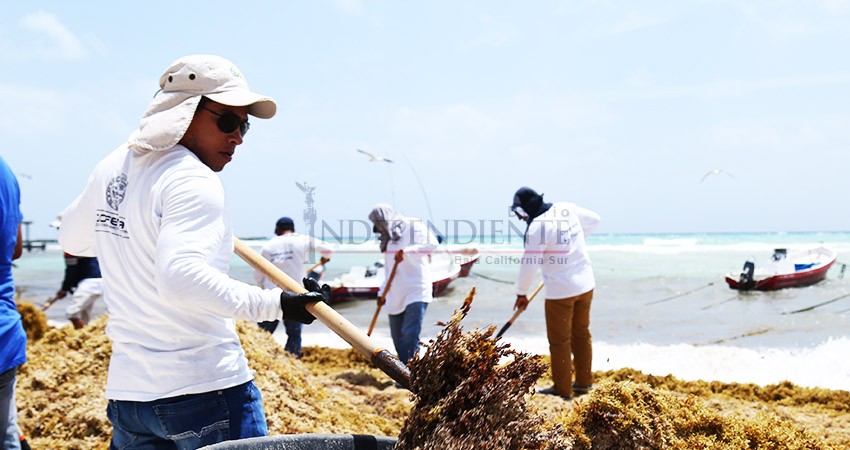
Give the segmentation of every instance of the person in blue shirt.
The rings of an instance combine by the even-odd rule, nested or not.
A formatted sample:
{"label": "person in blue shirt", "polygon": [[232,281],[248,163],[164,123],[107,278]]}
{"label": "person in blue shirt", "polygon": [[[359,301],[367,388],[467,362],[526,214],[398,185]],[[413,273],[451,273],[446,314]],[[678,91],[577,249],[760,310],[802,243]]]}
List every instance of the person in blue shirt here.
{"label": "person in blue shirt", "polygon": [[17,411],[15,399],[16,368],[26,362],[26,335],[15,301],[15,290],[12,273],[12,261],[21,257],[23,246],[21,229],[22,215],[20,208],[20,189],[16,178],[4,160],[0,157],[0,437],[4,449],[21,449],[17,424]]}

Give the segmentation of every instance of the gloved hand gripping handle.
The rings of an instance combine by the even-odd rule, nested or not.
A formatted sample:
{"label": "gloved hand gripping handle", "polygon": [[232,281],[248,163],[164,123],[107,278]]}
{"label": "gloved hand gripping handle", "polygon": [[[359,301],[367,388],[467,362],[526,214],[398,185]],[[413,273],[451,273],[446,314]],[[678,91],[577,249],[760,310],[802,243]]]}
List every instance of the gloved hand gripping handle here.
{"label": "gloved hand gripping handle", "polygon": [[[371,360],[374,365],[404,387],[409,389],[410,377],[409,369],[397,358],[385,349],[379,346],[368,336],[324,302],[318,301],[314,303],[306,303],[305,309],[347,342],[356,350]],[[247,263],[284,290],[299,294],[309,292],[303,286],[284,273],[261,255],[239,239],[234,237],[234,252]]]}

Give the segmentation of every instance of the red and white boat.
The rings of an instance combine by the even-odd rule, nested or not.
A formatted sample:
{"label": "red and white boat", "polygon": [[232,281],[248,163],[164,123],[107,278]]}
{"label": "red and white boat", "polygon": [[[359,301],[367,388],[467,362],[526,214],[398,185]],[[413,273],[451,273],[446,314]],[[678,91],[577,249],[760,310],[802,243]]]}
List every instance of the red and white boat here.
{"label": "red and white boat", "polygon": [[776,249],[770,262],[764,265],[757,266],[753,260],[748,260],[740,273],[730,273],[726,275],[725,279],[730,288],[744,291],[749,290],[767,291],[791,287],[800,287],[810,285],[825,279],[828,270],[835,263],[837,256],[835,251],[826,247],[818,247],[788,254],[786,249]]}
{"label": "red and white boat", "polygon": [[[352,300],[366,300],[377,299],[379,288],[385,279],[386,271],[381,262],[369,268],[362,266],[355,266],[340,277],[327,282],[332,289],[331,298],[331,304]],[[428,266],[433,282],[433,296],[438,296],[445,291],[451,282],[458,278],[468,276],[474,263],[479,260],[479,251],[470,247],[457,250],[436,252],[431,255],[431,261]]]}

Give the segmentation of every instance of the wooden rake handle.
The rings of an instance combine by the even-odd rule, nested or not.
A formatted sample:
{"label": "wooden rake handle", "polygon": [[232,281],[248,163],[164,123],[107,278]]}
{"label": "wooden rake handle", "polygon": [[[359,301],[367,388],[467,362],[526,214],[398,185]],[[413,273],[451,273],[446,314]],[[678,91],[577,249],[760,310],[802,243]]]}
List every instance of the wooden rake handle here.
{"label": "wooden rake handle", "polygon": [[374,314],[368,330],[367,335],[370,336],[376,324],[381,308],[385,301],[388,292],[394,279],[399,261],[395,260],[392,270],[382,294],[378,300],[376,310]]}
{"label": "wooden rake handle", "polygon": [[[495,338],[501,337],[504,333],[512,324],[525,309],[525,308],[517,309],[517,310],[509,320],[500,330],[497,334]],[[534,299],[534,298],[540,291],[544,285],[543,281],[540,282],[529,298],[529,302]]]}
{"label": "wooden rake handle", "polygon": [[[368,336],[323,301],[305,305],[306,309],[315,317],[348,343],[356,350],[371,360],[374,365],[404,387],[409,389],[410,375],[409,369],[397,358],[385,349],[380,347]],[[234,237],[234,252],[247,263],[281,288],[298,294],[308,292],[301,284],[291,278],[253,249],[238,238]]]}
{"label": "wooden rake handle", "polygon": [[324,263],[320,261],[309,268],[307,269],[306,274],[308,274],[308,275],[315,269],[320,266],[324,265]]}

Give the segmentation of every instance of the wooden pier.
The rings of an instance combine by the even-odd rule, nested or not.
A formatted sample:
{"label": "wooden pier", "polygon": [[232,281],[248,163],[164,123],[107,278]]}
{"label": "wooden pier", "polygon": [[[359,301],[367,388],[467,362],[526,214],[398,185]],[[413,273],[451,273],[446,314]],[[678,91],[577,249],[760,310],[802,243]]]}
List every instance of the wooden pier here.
{"label": "wooden pier", "polygon": [[22,223],[24,226],[24,233],[23,248],[30,252],[34,249],[40,250],[44,251],[46,248],[47,240],[31,240],[29,237],[29,228],[32,223],[31,221],[23,221]]}

